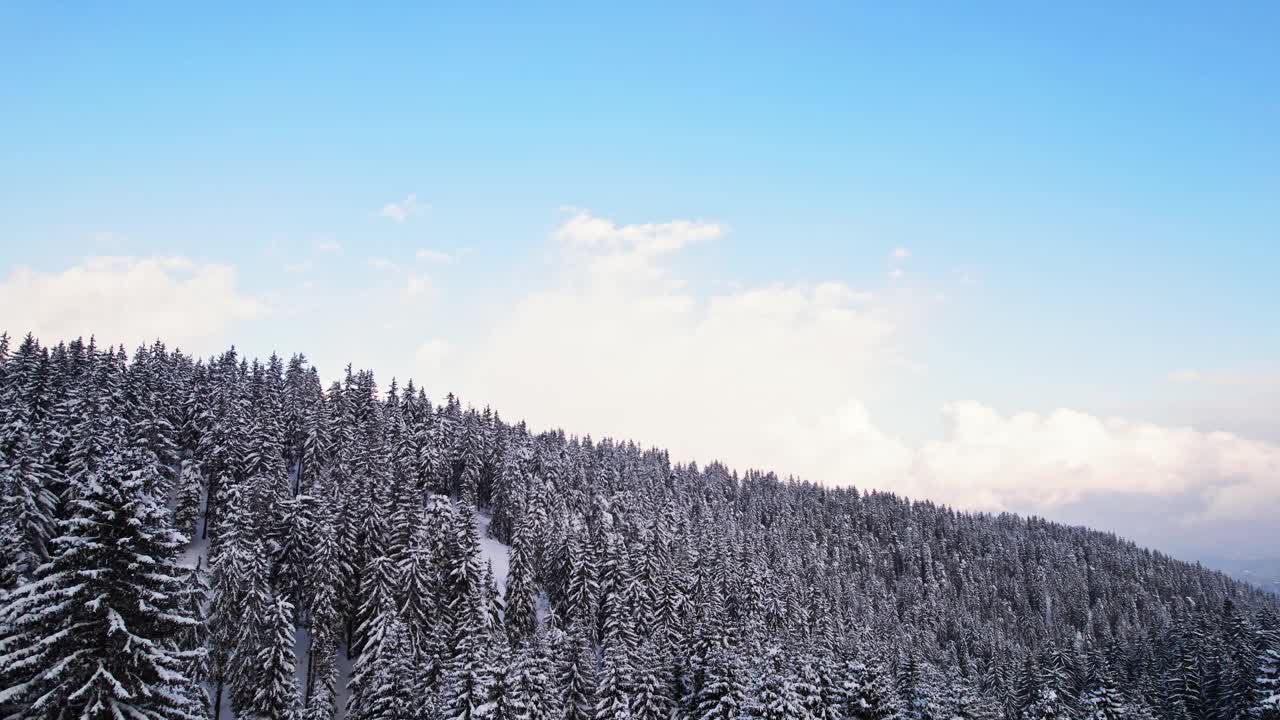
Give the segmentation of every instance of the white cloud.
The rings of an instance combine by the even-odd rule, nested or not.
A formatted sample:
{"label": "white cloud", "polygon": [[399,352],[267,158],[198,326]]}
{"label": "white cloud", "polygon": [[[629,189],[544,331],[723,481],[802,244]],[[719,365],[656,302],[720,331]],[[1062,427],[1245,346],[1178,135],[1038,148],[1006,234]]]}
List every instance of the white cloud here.
{"label": "white cloud", "polygon": [[[974,401],[949,403],[941,410],[947,426],[941,439],[914,445],[881,430],[858,400],[850,399],[831,412],[808,417],[792,412],[780,413],[770,424],[773,467],[831,485],[853,484],[887,490],[970,509],[1027,513],[1069,518],[1097,526],[1100,518],[1143,517],[1144,528],[1113,526],[1108,528],[1126,534],[1141,532],[1146,541],[1186,547],[1185,533],[1198,532],[1197,543],[1212,543],[1214,537],[1265,537],[1280,501],[1280,446],[1221,432],[1209,432],[1117,418],[1102,418],[1073,410],[1005,415]],[[1153,519],[1153,507],[1177,508],[1177,513]]]}
{"label": "white cloud", "polygon": [[405,276],[404,294],[409,297],[413,297],[426,294],[434,289],[429,276],[421,273],[412,272],[408,272]]}
{"label": "white cloud", "polygon": [[341,254],[342,250],[341,244],[332,240],[322,240],[314,242],[314,248],[317,253],[333,255]]}
{"label": "white cloud", "polygon": [[618,225],[611,220],[596,217],[586,210],[567,208],[573,214],[555,233],[556,238],[568,246],[578,248],[618,250],[628,250],[650,255],[673,253],[695,243],[722,237],[726,230],[721,224],[692,220],[675,220],[666,222]]}
{"label": "white cloud", "polygon": [[446,264],[453,261],[454,256],[446,252],[430,249],[421,249],[416,252],[415,257],[420,261],[431,263]]}
{"label": "white cloud", "polygon": [[395,271],[399,269],[398,265],[392,261],[381,257],[371,257],[366,260],[367,266],[373,269],[381,271]]}
{"label": "white cloud", "polygon": [[904,275],[904,271],[898,268],[893,268],[888,274],[891,280],[896,281],[902,279]]}
{"label": "white cloud", "polygon": [[391,202],[383,206],[379,212],[380,216],[402,223],[419,210],[419,204],[415,193],[410,193],[405,199],[399,202]]}
{"label": "white cloud", "polygon": [[910,250],[904,247],[897,247],[892,250],[891,257],[896,260],[904,260],[910,257]]}
{"label": "white cloud", "polygon": [[265,311],[262,302],[238,289],[235,270],[227,265],[195,261],[184,257],[94,256],[60,272],[44,272],[18,266],[0,284],[0,326],[15,334],[30,330],[48,342],[95,334],[102,345],[124,342],[129,345],[161,339],[170,345],[201,353],[219,349],[228,329],[242,321],[258,317]]}
{"label": "white cloud", "polygon": [[1280,447],[1244,439],[1228,433],[1208,432],[1116,418],[1103,418],[1063,408],[1048,414],[1022,413],[1006,417],[976,402],[948,404],[943,410],[950,426],[946,439],[923,446],[915,475],[921,491],[996,509],[1048,508],[1081,501],[1091,495],[1178,496],[1193,494],[1200,498],[1198,510],[1183,520],[1222,520],[1249,515],[1249,508],[1237,501],[1242,496],[1269,495],[1273,505],[1280,500]]}
{"label": "white cloud", "polygon": [[849,397],[866,388],[879,366],[899,363],[897,330],[906,310],[843,282],[759,284],[709,291],[704,283],[689,284],[680,269],[680,250],[725,235],[722,223],[684,220],[623,226],[579,209],[551,234],[561,252],[556,283],[524,294],[495,313],[495,322],[477,330],[479,341],[459,345],[433,369],[474,402],[491,402],[512,417],[525,417],[538,426],[563,426],[572,431],[621,436],[670,447],[679,458],[721,458],[777,468],[767,420],[775,411],[790,410],[807,419],[829,409],[832,398]]}
{"label": "white cloud", "polygon": [[314,267],[314,263],[310,260],[303,260],[295,262],[286,263],[283,268],[285,272],[292,274],[300,274],[308,272]]}
{"label": "white cloud", "polygon": [[591,279],[609,283],[650,281],[666,272],[664,262],[672,255],[692,245],[721,238],[728,230],[723,224],[696,220],[674,220],[660,223],[618,224],[611,220],[594,216],[590,211],[573,208],[561,208],[572,214],[552,235],[560,245],[567,263],[587,266],[588,275]]}

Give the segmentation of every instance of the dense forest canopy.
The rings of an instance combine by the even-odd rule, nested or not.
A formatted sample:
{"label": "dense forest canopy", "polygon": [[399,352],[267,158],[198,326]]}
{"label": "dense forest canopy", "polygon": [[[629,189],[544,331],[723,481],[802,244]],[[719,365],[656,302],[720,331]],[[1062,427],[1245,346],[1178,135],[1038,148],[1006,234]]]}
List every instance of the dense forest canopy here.
{"label": "dense forest canopy", "polygon": [[616,440],[540,433],[409,382],[379,388],[371,372],[351,369],[327,388],[303,356],[249,360],[233,350],[202,360],[154,344],[131,353],[79,340],[48,346],[3,336],[0,347],[0,716],[12,718],[351,718],[355,719],[860,718],[1148,718],[1225,720],[1280,717],[1280,606],[1275,595],[1104,533],[1029,518],[971,513],[884,493],[780,479],[772,473],[676,463],[663,451]]}

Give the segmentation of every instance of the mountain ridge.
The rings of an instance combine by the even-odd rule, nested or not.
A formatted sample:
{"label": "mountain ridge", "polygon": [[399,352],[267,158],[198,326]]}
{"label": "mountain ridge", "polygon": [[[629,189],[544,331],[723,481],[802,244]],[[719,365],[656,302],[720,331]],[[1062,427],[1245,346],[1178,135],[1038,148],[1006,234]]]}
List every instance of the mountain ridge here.
{"label": "mountain ridge", "polygon": [[[546,717],[1157,717],[1256,718],[1274,710],[1280,598],[1252,586],[1105,532],[1009,514],[969,513],[887,492],[825,487],[755,470],[736,472],[721,464],[672,463],[665,450],[553,431],[538,433],[448,395],[435,404],[412,382],[380,389],[371,372],[351,369],[326,389],[302,355],[251,362],[231,350],[204,361],[153,345],[129,354],[76,340],[45,349],[29,336],[14,350],[0,345],[0,456],[5,484],[6,573],[0,656],[30,667],[55,661],[62,645],[41,644],[42,633],[70,622],[52,605],[28,622],[38,589],[87,570],[75,539],[127,508],[138,508],[138,526],[161,535],[174,529],[209,541],[209,571],[186,571],[193,589],[152,588],[157,597],[187,598],[193,631],[175,636],[172,652],[202,652],[207,660],[174,680],[197,706],[202,691],[219,713],[231,707],[236,716],[383,717],[379,708],[402,707],[407,717],[522,717],[534,707]],[[503,588],[483,562],[475,509],[486,512],[488,534],[510,549]],[[38,691],[73,702],[62,681],[17,674],[0,704]],[[120,558],[107,553],[93,577],[109,577]],[[353,658],[352,674],[339,689],[338,657]],[[179,551],[161,542],[156,555],[177,568]],[[305,658],[293,648],[299,627],[309,632]],[[54,655],[30,658],[22,643]],[[145,612],[128,626],[149,627]]]}

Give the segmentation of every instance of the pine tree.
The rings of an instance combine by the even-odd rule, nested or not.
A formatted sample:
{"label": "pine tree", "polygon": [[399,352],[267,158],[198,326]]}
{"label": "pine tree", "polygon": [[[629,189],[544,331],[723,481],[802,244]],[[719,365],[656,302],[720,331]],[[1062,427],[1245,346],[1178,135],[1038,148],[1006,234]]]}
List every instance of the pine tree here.
{"label": "pine tree", "polygon": [[248,560],[242,544],[238,538],[233,537],[223,544],[211,564],[211,581],[208,625],[209,637],[209,672],[213,687],[213,717],[218,718],[221,714],[223,688],[236,674],[235,650],[236,642],[243,620],[241,616],[245,591]]}
{"label": "pine tree", "polygon": [[509,565],[505,593],[505,626],[508,638],[513,645],[518,645],[533,635],[537,622],[534,604],[534,593],[529,541],[522,523],[515,528],[509,555]]}
{"label": "pine tree", "polygon": [[304,720],[331,720],[335,715],[337,703],[336,689],[338,681],[336,627],[318,637],[313,634],[311,646],[309,652],[307,696],[303,713]]}
{"label": "pine tree", "polygon": [[203,716],[202,695],[188,674],[194,654],[176,646],[183,631],[197,622],[183,603],[184,570],[175,562],[184,540],[168,523],[167,512],[144,491],[153,468],[142,462],[136,471],[127,458],[112,455],[79,485],[56,539],[51,560],[37,569],[35,580],[9,593],[0,612],[0,668],[4,668],[4,690],[0,691],[0,706],[15,707],[14,718],[79,717],[95,718],[110,716],[192,720]]}
{"label": "pine tree", "polygon": [[516,683],[524,700],[525,705],[524,720],[558,720],[563,717],[563,709],[552,674],[553,670],[553,660],[543,635],[539,632],[515,656],[513,671]]}
{"label": "pine tree", "polygon": [[174,519],[174,523],[177,530],[190,538],[194,538],[203,501],[204,483],[198,463],[192,459],[183,460],[179,475]]}
{"label": "pine tree", "polygon": [[351,681],[347,717],[353,720],[413,720],[421,716],[423,688],[419,682],[414,664],[415,652],[410,634],[403,620],[388,599],[371,627],[365,650],[356,661]]}
{"label": "pine tree", "polygon": [[295,674],[296,657],[292,606],[283,598],[275,598],[270,604],[261,639],[261,646],[256,658],[252,710],[259,718],[277,720],[289,720],[297,717],[300,709],[298,691]]}
{"label": "pine tree", "polygon": [[194,622],[178,633],[177,640],[177,647],[187,653],[190,659],[185,670],[185,675],[197,683],[201,707],[208,708],[210,703],[206,687],[211,677],[210,652],[210,636],[205,607],[210,594],[210,590],[206,575],[201,566],[202,560],[198,560],[196,566],[187,572],[185,585],[181,594],[181,602]]}
{"label": "pine tree", "polygon": [[234,624],[229,679],[230,683],[232,707],[237,713],[251,712],[256,706],[261,679],[259,657],[262,651],[276,642],[275,600],[269,582],[269,569],[265,545],[258,539],[250,543],[244,558],[243,582],[238,594],[239,604],[230,620]]}
{"label": "pine tree", "polygon": [[596,705],[595,716],[596,720],[607,720],[611,718],[629,718],[632,704],[631,684],[634,671],[626,647],[617,642],[606,647],[596,689]]}
{"label": "pine tree", "polygon": [[395,589],[398,582],[395,565],[389,557],[375,556],[368,561],[362,574],[363,584],[360,593],[361,601],[357,615],[357,629],[351,652],[353,656],[362,654],[373,625],[386,604],[394,603]]}
{"label": "pine tree", "polygon": [[656,644],[650,639],[642,644],[634,661],[636,668],[636,681],[633,688],[631,713],[634,720],[666,720],[672,716],[673,704],[670,694],[671,680],[664,664],[666,659],[657,649]]}
{"label": "pine tree", "polygon": [[1184,628],[1179,639],[1179,653],[1177,657],[1177,665],[1172,671],[1167,681],[1166,702],[1171,711],[1180,719],[1193,720],[1202,717],[1207,704],[1204,700],[1203,690],[1204,676],[1203,672],[1204,654],[1201,649],[1202,639],[1197,628]]}
{"label": "pine tree", "polygon": [[303,495],[295,497],[278,497],[274,499],[271,523],[270,544],[273,551],[272,584],[280,595],[296,607],[304,603],[309,583],[310,559],[318,540],[318,532],[315,515],[317,503],[315,498]]}
{"label": "pine tree", "polygon": [[1037,688],[1030,704],[1023,714],[1023,718],[1027,720],[1071,720],[1072,716],[1065,698],[1061,697],[1056,690],[1043,686]]}
{"label": "pine tree", "polygon": [[516,660],[506,647],[499,647],[499,651],[491,666],[488,700],[480,714],[487,720],[524,720],[529,716],[530,704],[521,680]]}
{"label": "pine tree", "polygon": [[1119,720],[1129,716],[1130,710],[1125,703],[1117,680],[1109,665],[1104,662],[1099,676],[1093,686],[1086,690],[1081,702],[1084,720]]}
{"label": "pine tree", "polygon": [[569,602],[568,623],[577,624],[591,639],[595,638],[595,621],[599,590],[593,554],[588,543],[584,543],[581,538],[572,535],[565,550],[568,560],[572,565],[568,587]]}
{"label": "pine tree", "polygon": [[854,681],[844,686],[846,696],[850,698],[846,707],[846,716],[852,720],[884,720],[898,716],[898,708],[891,685],[886,674],[875,664],[867,665],[857,662],[846,663],[846,675]]}
{"label": "pine tree", "polygon": [[729,648],[715,647],[708,657],[706,681],[698,695],[695,713],[697,720],[735,720],[741,712],[745,703],[745,690],[743,686],[741,670],[737,656]]}
{"label": "pine tree", "polygon": [[438,614],[438,592],[441,586],[438,569],[433,561],[431,543],[427,530],[420,524],[409,550],[399,565],[399,610],[416,646],[423,652],[430,650],[432,630]]}
{"label": "pine tree", "polygon": [[0,535],[4,542],[4,567],[0,567],[0,578],[8,578],[0,587],[2,589],[34,574],[37,567],[48,559],[55,526],[57,499],[53,491],[53,473],[44,458],[38,442],[29,431],[24,429],[14,433],[13,447],[7,457],[0,457]]}
{"label": "pine tree", "polygon": [[775,646],[767,650],[764,663],[758,674],[758,680],[742,713],[742,717],[763,720],[789,720],[808,716],[807,710],[803,707],[780,648]]}
{"label": "pine tree", "polygon": [[1260,659],[1257,677],[1257,693],[1258,701],[1254,711],[1258,717],[1264,720],[1280,720],[1280,647],[1273,647],[1265,650]]}
{"label": "pine tree", "polygon": [[491,676],[490,659],[486,644],[487,638],[482,632],[478,593],[473,593],[470,601],[458,605],[453,612],[454,624],[452,635],[453,653],[445,669],[440,700],[442,720],[471,720],[484,717],[483,707],[489,700]]}
{"label": "pine tree", "polygon": [[561,684],[564,689],[565,720],[592,720],[595,716],[595,696],[597,660],[595,648],[581,628],[574,625],[570,631],[568,645],[570,656],[565,664],[564,675]]}

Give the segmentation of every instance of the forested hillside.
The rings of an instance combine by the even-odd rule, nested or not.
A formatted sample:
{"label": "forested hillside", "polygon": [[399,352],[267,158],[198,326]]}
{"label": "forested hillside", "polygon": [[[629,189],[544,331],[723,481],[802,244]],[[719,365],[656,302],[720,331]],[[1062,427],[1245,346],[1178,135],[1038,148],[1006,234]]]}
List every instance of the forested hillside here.
{"label": "forested hillside", "polygon": [[[540,433],[415,383],[377,385],[372,372],[351,370],[327,388],[302,355],[258,362],[231,351],[203,361],[157,345],[132,352],[76,341],[45,348],[31,337],[0,344],[0,553],[0,716],[15,718],[332,718],[375,719],[800,718],[1147,718],[1227,720],[1280,717],[1280,616],[1276,596],[1104,533],[1009,515],[973,514],[851,486],[859,478],[823,478],[831,487],[711,464],[699,466],[623,441]],[[482,547],[481,531],[510,549],[496,575]]]}

